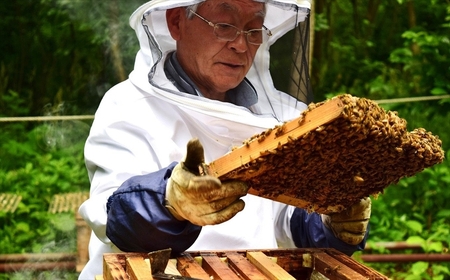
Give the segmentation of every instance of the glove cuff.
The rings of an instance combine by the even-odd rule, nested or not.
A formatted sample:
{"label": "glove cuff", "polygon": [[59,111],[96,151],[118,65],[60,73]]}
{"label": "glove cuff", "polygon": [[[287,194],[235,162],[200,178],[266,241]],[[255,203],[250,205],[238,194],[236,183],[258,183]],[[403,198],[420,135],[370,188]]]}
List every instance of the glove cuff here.
{"label": "glove cuff", "polygon": [[168,210],[177,220],[181,221],[185,221],[185,219],[180,215],[178,213],[174,207],[170,205],[167,199],[165,201],[165,206],[167,210],[168,208]]}
{"label": "glove cuff", "polygon": [[[172,193],[172,188],[175,187],[171,184],[176,184],[173,180],[173,178],[170,178],[167,183],[166,186],[166,191],[164,205],[166,208],[172,215],[174,217],[178,220],[181,221],[185,221],[186,219],[182,216],[181,216],[173,205],[171,205],[170,200],[170,196]],[[178,165],[176,166],[174,170],[178,167]]]}
{"label": "glove cuff", "polygon": [[332,228],[331,221],[331,217],[325,214],[321,214],[321,219],[324,226],[333,232],[333,233],[336,237],[338,236],[337,233],[333,227]]}

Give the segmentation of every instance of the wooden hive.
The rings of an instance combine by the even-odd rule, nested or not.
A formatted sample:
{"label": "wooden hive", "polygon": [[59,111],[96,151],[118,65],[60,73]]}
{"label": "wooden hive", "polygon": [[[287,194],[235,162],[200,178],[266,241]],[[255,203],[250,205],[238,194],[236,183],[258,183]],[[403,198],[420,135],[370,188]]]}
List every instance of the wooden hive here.
{"label": "wooden hive", "polygon": [[275,128],[267,130],[249,139],[229,153],[200,168],[200,173],[213,175],[222,180],[237,179],[246,181],[251,188],[249,193],[324,214],[339,212],[366,197],[379,194],[391,184],[396,184],[400,178],[414,175],[426,168],[443,161],[444,155],[441,139],[420,127],[408,133],[406,126],[406,121],[398,116],[396,112],[386,111],[371,100],[344,94],[323,102],[310,105],[300,117]]}
{"label": "wooden hive", "polygon": [[[224,251],[220,252],[210,251],[186,252],[175,258],[170,260],[165,273],[207,280],[243,280],[260,280],[277,279],[281,280],[310,279],[311,273],[319,273],[331,280],[359,280],[364,279],[379,280],[390,279],[376,271],[359,263],[346,255],[334,249],[284,249],[282,250],[258,250],[236,251]],[[103,275],[97,276],[95,280],[116,280],[120,279],[129,280],[153,280],[147,253],[112,253],[104,254]]]}

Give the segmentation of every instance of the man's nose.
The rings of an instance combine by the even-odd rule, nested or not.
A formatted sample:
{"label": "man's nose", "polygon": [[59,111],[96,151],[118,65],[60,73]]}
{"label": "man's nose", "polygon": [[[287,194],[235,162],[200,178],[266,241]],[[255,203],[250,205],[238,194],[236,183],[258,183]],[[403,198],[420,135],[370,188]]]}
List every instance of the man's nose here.
{"label": "man's nose", "polygon": [[229,47],[239,53],[243,53],[247,51],[248,47],[247,36],[247,34],[243,32],[240,32],[236,38],[235,40],[231,41],[228,42]]}

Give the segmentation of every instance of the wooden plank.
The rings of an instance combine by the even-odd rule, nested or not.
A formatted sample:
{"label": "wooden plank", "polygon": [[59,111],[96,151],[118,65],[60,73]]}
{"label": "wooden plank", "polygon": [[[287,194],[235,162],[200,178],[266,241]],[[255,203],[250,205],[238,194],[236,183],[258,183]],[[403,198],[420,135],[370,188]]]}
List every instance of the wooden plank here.
{"label": "wooden plank", "polygon": [[145,262],[144,258],[137,256],[131,256],[133,257],[128,257],[126,260],[126,271],[129,277],[129,280],[153,280],[153,279],[149,263]]}
{"label": "wooden plank", "polygon": [[177,268],[178,270],[181,274],[183,276],[201,279],[208,280],[210,280],[210,275],[204,271],[200,264],[196,262],[192,256],[188,253],[184,253],[179,257],[177,257]]}
{"label": "wooden plank", "polygon": [[19,204],[22,199],[22,196],[15,194],[4,193],[0,193],[0,212],[11,213],[15,212]]}
{"label": "wooden plank", "polygon": [[[174,274],[201,279],[210,280],[212,276],[216,280],[220,278],[218,273],[214,274],[217,266],[228,266],[232,273],[230,277],[226,276],[221,279],[235,279],[233,274],[241,279],[249,280],[276,279],[305,279],[313,268],[331,280],[356,279],[387,280],[388,278],[342,253],[333,249],[304,248],[300,249],[254,250],[249,251],[245,250],[237,251],[233,250],[225,251],[208,251],[186,252],[177,258],[169,260],[165,273]],[[104,280],[129,279],[127,273],[132,265],[127,263],[127,259],[138,257],[146,263],[146,270],[150,273],[150,264],[146,253],[108,253],[104,254],[103,275],[96,276],[95,280]],[[208,255],[215,257],[214,261],[208,260]],[[134,268],[133,271],[140,271]],[[207,268],[211,266],[215,269]]]}
{"label": "wooden plank", "polygon": [[179,275],[181,276],[180,272],[177,269],[177,260],[175,259],[170,259],[164,272],[167,274],[175,275]]}
{"label": "wooden plank", "polygon": [[421,261],[424,262],[450,262],[450,254],[446,253],[407,253],[405,254],[371,254],[361,255],[361,259],[365,262],[387,262],[396,263],[417,262]]}
{"label": "wooden plank", "polygon": [[312,253],[317,252],[323,252],[323,250],[315,248],[298,248],[292,249],[293,248],[289,249],[264,250],[258,250],[270,257],[276,258],[276,263],[288,272],[293,271],[308,269],[312,268],[312,264],[313,260]]}
{"label": "wooden plank", "polygon": [[270,258],[262,252],[258,251],[258,252],[247,251],[247,259],[261,271],[265,275],[272,280],[295,280],[295,278],[277,264],[270,260]]}
{"label": "wooden plank", "polygon": [[319,272],[330,279],[349,280],[359,280],[368,279],[368,278],[355,271],[351,268],[340,262],[326,253],[313,253],[314,259],[314,270]]}
{"label": "wooden plank", "polygon": [[76,213],[80,205],[89,198],[89,192],[77,192],[73,193],[69,193],[55,194],[52,198],[48,211],[49,213],[53,213],[72,212]]}
{"label": "wooden plank", "polygon": [[122,264],[119,261],[118,257],[114,254],[104,254],[103,257],[103,276],[104,280],[111,280],[128,279],[128,276],[127,276]]}
{"label": "wooden plank", "polygon": [[226,254],[228,261],[229,267],[233,270],[241,277],[246,280],[267,280],[268,278],[262,273],[250,262],[242,255],[236,252],[232,252],[227,254]]}
{"label": "wooden plank", "polygon": [[242,280],[215,254],[202,254],[202,266],[203,268],[208,274],[212,276],[214,280]]}
{"label": "wooden plank", "polygon": [[[335,98],[308,112],[303,120],[301,117],[290,121],[283,125],[283,133],[277,133],[274,131],[266,137],[266,141],[259,141],[255,139],[237,148],[231,152],[215,160],[207,165],[207,173],[214,176],[219,177],[223,176],[242,166],[243,166],[260,157],[262,152],[275,150],[279,146],[288,143],[289,139],[293,138],[295,139],[312,130],[337,118],[342,112],[344,107],[342,102],[339,98]],[[253,175],[256,176],[258,172]],[[245,179],[251,178],[250,176]]]}
{"label": "wooden plank", "polygon": [[389,278],[374,270],[358,262],[352,258],[351,258],[339,251],[334,249],[325,249],[326,252],[334,258],[346,265],[350,267],[356,272],[357,272],[371,280],[388,280]]}

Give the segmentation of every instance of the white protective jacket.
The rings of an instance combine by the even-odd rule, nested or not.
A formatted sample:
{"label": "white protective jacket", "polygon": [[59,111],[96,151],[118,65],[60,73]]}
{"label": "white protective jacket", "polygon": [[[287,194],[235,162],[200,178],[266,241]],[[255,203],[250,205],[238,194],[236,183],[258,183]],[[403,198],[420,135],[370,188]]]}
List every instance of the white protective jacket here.
{"label": "white protective jacket", "polygon": [[[243,107],[180,92],[168,81],[164,73],[163,66],[166,54],[175,49],[175,41],[171,38],[166,25],[165,9],[198,3],[204,0],[153,0],[139,7],[130,18],[130,23],[139,38],[140,49],[137,55],[134,69],[127,80],[117,85],[106,93],[97,111],[85,149],[86,164],[91,183],[90,198],[80,206],[79,212],[93,230],[89,247],[90,260],[79,278],[93,280],[95,275],[102,275],[102,254],[106,252],[119,252],[108,238],[105,231],[107,218],[106,205],[109,198],[128,178],[157,171],[183,159],[188,141],[196,136],[204,146],[206,163],[210,162],[230,151],[233,146],[241,145],[244,140],[284,121],[297,117],[306,105],[275,89],[269,71],[269,46],[307,17],[310,7],[309,0],[268,0],[267,5],[267,15],[264,24],[274,35],[260,46],[251,69],[247,77],[258,92],[258,102],[254,113]],[[198,238],[189,250],[203,250],[293,247],[290,220],[295,208],[247,194],[243,199],[246,203],[245,209],[230,220],[222,224],[203,227]]]}

